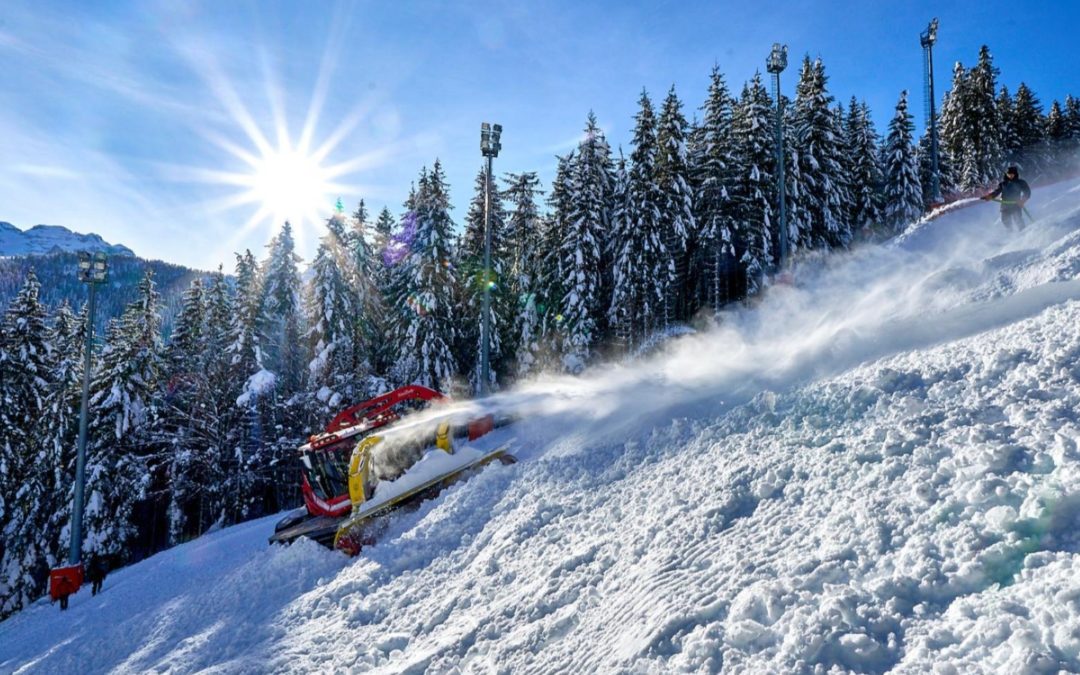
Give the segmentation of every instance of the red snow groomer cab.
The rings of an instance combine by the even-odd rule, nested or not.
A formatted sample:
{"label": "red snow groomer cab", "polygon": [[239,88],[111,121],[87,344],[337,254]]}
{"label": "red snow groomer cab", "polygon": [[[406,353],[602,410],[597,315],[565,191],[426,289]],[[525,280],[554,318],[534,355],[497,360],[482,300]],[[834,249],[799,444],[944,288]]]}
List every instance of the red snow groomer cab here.
{"label": "red snow groomer cab", "polygon": [[[330,422],[322,433],[311,436],[298,450],[301,473],[301,488],[305,506],[289,514],[277,524],[270,543],[287,543],[304,536],[327,546],[336,546],[352,553],[356,551],[338,543],[344,524],[357,516],[357,509],[364,500],[370,512],[376,487],[368,477],[367,468],[370,464],[368,452],[386,438],[387,428],[405,413],[423,406],[450,400],[441,393],[421,385],[410,385],[350,407],[340,413]],[[428,496],[440,486],[432,482],[428,491],[397,495],[389,488],[378,494],[388,507],[400,507],[408,498]],[[495,425],[491,415],[470,422],[458,434],[473,440],[492,430]],[[452,455],[452,444],[445,439],[439,446]],[[449,423],[442,423],[443,434],[449,433]],[[364,471],[362,480],[358,480],[360,471]],[[379,514],[389,509],[384,507]]]}

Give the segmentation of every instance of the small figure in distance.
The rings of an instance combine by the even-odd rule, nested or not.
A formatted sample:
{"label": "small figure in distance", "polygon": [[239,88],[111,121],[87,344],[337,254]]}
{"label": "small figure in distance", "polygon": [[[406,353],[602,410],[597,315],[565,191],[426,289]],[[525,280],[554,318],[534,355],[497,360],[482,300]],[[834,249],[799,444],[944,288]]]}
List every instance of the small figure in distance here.
{"label": "small figure in distance", "polygon": [[107,571],[105,561],[95,552],[90,555],[87,567],[87,578],[92,582],[92,595],[96,595],[101,590]]}
{"label": "small figure in distance", "polygon": [[1011,231],[1014,225],[1021,231],[1024,227],[1024,205],[1031,195],[1031,191],[1027,182],[1019,178],[1019,172],[1017,166],[1010,166],[1006,171],[1005,176],[994,191],[982,197],[983,200],[998,200],[1001,204],[1001,219],[1006,228]]}

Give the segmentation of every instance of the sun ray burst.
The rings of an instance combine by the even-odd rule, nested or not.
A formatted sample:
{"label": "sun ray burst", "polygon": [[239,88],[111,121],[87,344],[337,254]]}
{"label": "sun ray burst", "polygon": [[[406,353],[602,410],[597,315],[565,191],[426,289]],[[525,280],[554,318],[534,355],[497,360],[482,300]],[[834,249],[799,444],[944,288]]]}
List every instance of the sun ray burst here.
{"label": "sun ray burst", "polygon": [[335,16],[321,56],[318,72],[300,136],[298,142],[298,148],[306,152],[311,146],[317,123],[320,117],[330,89],[330,83],[337,64],[340,51],[342,47],[349,23],[347,14],[342,11],[342,6],[338,5],[335,9]]}
{"label": "sun ray burst", "polygon": [[[358,176],[390,161],[392,152],[401,143],[389,143],[341,158],[342,146],[375,110],[379,96],[366,96],[345,111],[325,137],[317,133],[329,101],[335,68],[348,34],[344,26],[336,24],[327,37],[320,63],[304,110],[303,121],[296,136],[290,127],[286,103],[296,103],[295,92],[285,90],[275,66],[275,54],[262,46],[255,49],[254,64],[260,76],[255,83],[256,93],[235,86],[214,54],[197,46],[185,50],[190,63],[205,82],[234,126],[233,131],[219,127],[199,130],[201,136],[226,158],[209,166],[167,166],[167,172],[174,180],[214,185],[229,192],[210,196],[200,205],[217,218],[243,210],[243,225],[230,229],[220,246],[229,247],[219,253],[229,254],[232,248],[262,225],[273,233],[287,220],[293,225],[298,242],[318,238],[339,197],[373,196],[364,190],[380,191],[357,180]],[[261,99],[265,107],[260,110],[253,103]]]}

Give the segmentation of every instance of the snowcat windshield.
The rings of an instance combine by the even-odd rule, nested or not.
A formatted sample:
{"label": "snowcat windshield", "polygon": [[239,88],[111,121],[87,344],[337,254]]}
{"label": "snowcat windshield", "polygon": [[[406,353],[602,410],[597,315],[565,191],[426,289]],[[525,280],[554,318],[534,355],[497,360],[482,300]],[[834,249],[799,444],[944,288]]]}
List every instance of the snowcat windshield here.
{"label": "snowcat windshield", "polygon": [[348,464],[356,438],[344,440],[328,447],[317,450],[309,450],[301,455],[302,470],[316,495],[325,500],[348,494]]}

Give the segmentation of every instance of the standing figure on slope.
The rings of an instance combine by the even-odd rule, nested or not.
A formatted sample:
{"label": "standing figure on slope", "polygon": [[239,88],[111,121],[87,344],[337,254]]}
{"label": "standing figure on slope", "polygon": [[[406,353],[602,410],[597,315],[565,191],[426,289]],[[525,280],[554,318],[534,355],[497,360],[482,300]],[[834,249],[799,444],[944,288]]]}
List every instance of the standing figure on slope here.
{"label": "standing figure on slope", "polygon": [[90,555],[89,561],[87,567],[87,578],[92,584],[92,595],[96,595],[102,588],[103,582],[107,573],[106,561],[95,552]]}
{"label": "standing figure on slope", "polygon": [[1012,230],[1014,225],[1021,231],[1024,227],[1023,214],[1025,210],[1024,205],[1031,195],[1031,191],[1027,182],[1019,178],[1019,172],[1017,166],[1010,166],[1007,170],[1004,178],[994,191],[981,198],[985,200],[998,200],[1001,204],[1001,219],[1007,229]]}

